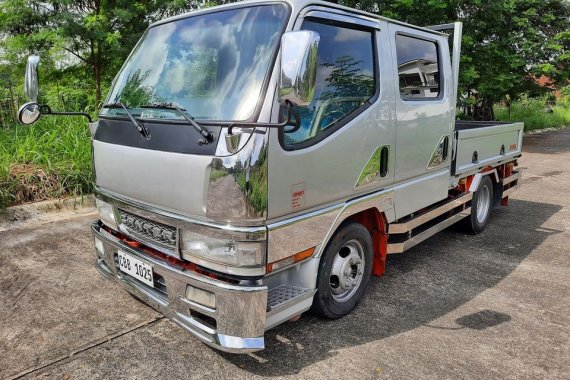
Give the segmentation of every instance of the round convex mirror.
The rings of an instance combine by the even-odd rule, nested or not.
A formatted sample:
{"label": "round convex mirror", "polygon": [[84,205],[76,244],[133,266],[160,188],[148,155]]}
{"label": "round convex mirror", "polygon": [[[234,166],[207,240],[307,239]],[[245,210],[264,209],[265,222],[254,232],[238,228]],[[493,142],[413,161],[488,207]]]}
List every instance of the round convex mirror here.
{"label": "round convex mirror", "polygon": [[29,102],[21,106],[18,112],[18,118],[21,123],[28,125],[33,123],[37,121],[41,115],[40,108],[38,104],[33,102]]}

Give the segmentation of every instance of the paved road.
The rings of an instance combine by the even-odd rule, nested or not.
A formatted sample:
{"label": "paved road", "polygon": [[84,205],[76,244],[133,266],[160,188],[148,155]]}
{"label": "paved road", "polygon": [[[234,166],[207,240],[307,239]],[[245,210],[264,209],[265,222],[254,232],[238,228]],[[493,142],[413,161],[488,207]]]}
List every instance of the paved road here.
{"label": "paved road", "polygon": [[510,207],[496,211],[489,227],[479,236],[468,236],[453,230],[445,231],[404,254],[389,257],[386,276],[374,279],[364,300],[353,314],[337,321],[322,320],[308,314],[298,320],[278,327],[267,333],[267,349],[254,355],[231,355],[217,352],[198,342],[153,311],[134,300],[114,285],[103,281],[92,265],[93,257],[88,218],[0,233],[0,377],[95,379],[100,378],[202,378],[299,377],[316,379],[349,378],[568,378],[570,371],[570,191],[570,129],[527,137],[521,166],[526,168],[522,188],[512,199]]}

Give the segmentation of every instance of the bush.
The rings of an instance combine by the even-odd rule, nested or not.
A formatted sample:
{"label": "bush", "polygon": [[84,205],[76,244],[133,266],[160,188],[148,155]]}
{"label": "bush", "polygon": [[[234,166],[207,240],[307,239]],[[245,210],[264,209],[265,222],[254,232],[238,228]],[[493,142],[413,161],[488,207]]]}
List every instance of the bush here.
{"label": "bush", "polygon": [[36,124],[28,126],[19,125],[4,129],[0,129],[0,208],[19,203],[42,200],[55,197],[87,193],[92,191],[92,182],[90,136],[87,124],[83,119],[71,117],[56,117],[44,116]]}
{"label": "bush", "polygon": [[525,123],[525,130],[532,130],[548,128],[552,128],[570,126],[570,108],[565,105],[565,100],[559,101],[554,107],[547,97],[537,98],[530,98],[525,96],[519,100],[511,103],[510,109],[503,105],[497,105],[494,110],[496,119],[502,121],[520,121]]}

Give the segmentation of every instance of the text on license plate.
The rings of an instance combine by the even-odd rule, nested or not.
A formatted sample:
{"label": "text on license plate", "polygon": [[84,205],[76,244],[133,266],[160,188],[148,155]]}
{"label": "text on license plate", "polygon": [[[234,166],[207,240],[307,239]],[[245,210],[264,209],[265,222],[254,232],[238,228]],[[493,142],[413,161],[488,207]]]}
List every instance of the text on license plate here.
{"label": "text on license plate", "polygon": [[124,272],[139,280],[149,286],[154,288],[152,266],[145,263],[132,255],[122,251],[118,251],[118,255],[119,269]]}

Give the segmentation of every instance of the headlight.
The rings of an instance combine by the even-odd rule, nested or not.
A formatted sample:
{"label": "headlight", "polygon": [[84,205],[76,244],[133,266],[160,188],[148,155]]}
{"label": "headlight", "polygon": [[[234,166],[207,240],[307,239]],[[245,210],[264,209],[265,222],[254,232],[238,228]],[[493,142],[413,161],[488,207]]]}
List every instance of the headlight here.
{"label": "headlight", "polygon": [[97,198],[96,199],[96,204],[101,221],[109,227],[113,228],[113,229],[117,230],[117,226],[114,213],[113,207],[112,205]]}
{"label": "headlight", "polygon": [[214,235],[213,231],[204,231],[204,233],[184,230],[182,233],[182,257],[203,266],[219,271],[231,274],[250,276],[263,275],[265,272],[265,250],[266,240],[259,240],[259,234],[253,238],[257,240],[245,240],[247,233],[242,233],[230,231],[216,231],[216,236],[206,236],[210,232]]}

